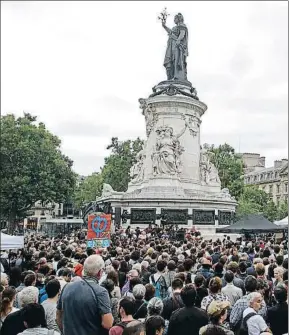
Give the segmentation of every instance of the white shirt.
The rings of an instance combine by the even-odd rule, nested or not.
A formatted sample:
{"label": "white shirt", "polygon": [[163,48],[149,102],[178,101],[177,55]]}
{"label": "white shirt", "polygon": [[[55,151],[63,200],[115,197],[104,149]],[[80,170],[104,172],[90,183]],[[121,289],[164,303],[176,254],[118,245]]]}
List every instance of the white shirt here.
{"label": "white shirt", "polygon": [[[248,330],[248,335],[260,335],[260,333],[265,331],[268,327],[266,323],[261,315],[256,314],[256,315],[251,317],[247,322]],[[243,311],[243,318],[244,318],[250,313],[256,313],[256,312],[253,308],[249,307]]]}

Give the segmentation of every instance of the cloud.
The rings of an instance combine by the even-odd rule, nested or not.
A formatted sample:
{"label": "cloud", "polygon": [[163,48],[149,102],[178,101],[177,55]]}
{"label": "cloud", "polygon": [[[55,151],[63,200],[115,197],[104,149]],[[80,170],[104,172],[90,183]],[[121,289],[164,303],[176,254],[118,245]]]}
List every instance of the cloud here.
{"label": "cloud", "polygon": [[[106,148],[112,136],[117,136],[122,140],[139,136],[145,138],[145,124],[139,108],[138,99],[150,95],[152,87],[165,78],[163,61],[167,39],[167,35],[156,18],[163,6],[163,2],[19,2],[1,2],[1,110],[3,114],[12,112],[18,115],[25,111],[33,113],[62,139],[62,150],[73,159],[75,171],[85,175],[99,169],[107,152]],[[203,118],[200,141],[218,144],[227,142],[243,151],[256,151],[267,157],[268,165],[272,165],[273,160],[284,156],[287,151],[288,117],[288,2],[186,2],[170,2],[168,9],[171,14],[167,23],[171,27],[174,13],[182,12],[189,30],[188,78],[196,89],[201,100],[209,106]]]}

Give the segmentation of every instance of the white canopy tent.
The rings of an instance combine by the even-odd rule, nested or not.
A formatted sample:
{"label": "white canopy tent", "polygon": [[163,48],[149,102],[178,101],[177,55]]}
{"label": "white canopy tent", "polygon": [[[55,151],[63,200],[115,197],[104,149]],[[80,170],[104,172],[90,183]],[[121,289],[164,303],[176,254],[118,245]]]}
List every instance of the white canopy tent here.
{"label": "white canopy tent", "polygon": [[17,249],[24,248],[24,236],[13,236],[5,234],[1,232],[0,249],[1,250]]}
{"label": "white canopy tent", "polygon": [[279,221],[277,221],[273,222],[277,225],[281,226],[285,226],[288,225],[288,215],[287,217]]}

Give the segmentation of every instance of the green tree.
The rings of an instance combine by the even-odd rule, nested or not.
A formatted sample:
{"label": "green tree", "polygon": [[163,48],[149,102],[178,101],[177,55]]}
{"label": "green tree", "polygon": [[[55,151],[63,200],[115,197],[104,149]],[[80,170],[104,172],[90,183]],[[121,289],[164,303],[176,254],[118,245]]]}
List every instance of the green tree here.
{"label": "green tree", "polygon": [[286,202],[281,202],[278,207],[277,210],[277,215],[276,220],[281,220],[288,216],[288,203]]}
{"label": "green tree", "polygon": [[264,191],[259,189],[256,187],[251,187],[246,186],[248,187],[244,187],[243,192],[240,197],[238,202],[238,206],[236,212],[236,218],[238,219],[245,215],[252,214],[263,214],[269,203],[270,203],[268,194]]}
{"label": "green tree", "polygon": [[111,154],[105,158],[105,163],[103,168],[101,172],[104,183],[110,184],[114,190],[121,192],[122,191],[126,191],[130,178],[129,174],[131,166],[136,162],[136,156],[139,151],[143,148],[144,141],[139,138],[133,140],[119,141],[117,137],[113,137],[111,140],[111,144],[106,149],[111,150]]}
{"label": "green tree", "polygon": [[244,182],[242,177],[244,165],[241,156],[235,153],[235,149],[226,143],[217,147],[211,145],[205,144],[204,146],[208,151],[211,155],[211,161],[215,166],[218,170],[222,188],[228,188],[231,195],[235,197],[238,200],[243,192],[244,186]]}
{"label": "green tree", "polygon": [[79,184],[79,185],[75,190],[72,201],[73,201],[75,208],[80,209],[86,204],[92,201],[93,201],[97,200],[95,199],[100,196],[102,191],[103,181],[102,174],[100,173],[93,173],[85,178],[85,180]]}
{"label": "green tree", "polygon": [[267,204],[264,209],[263,215],[270,221],[272,222],[276,221],[276,220],[278,216],[278,211],[277,207],[273,201],[271,199]]}
{"label": "green tree", "polygon": [[72,194],[75,184],[76,176],[72,169],[72,161],[67,157],[61,153],[60,146],[61,142],[57,136],[55,136],[48,131],[43,123],[37,123],[37,118],[27,114],[22,117],[16,118],[13,114],[1,116],[1,125],[0,167],[1,183],[0,206],[1,216],[7,218],[9,223],[10,229],[13,229],[16,219],[20,219],[26,216],[26,212],[39,200],[43,203],[52,202],[63,202]]}

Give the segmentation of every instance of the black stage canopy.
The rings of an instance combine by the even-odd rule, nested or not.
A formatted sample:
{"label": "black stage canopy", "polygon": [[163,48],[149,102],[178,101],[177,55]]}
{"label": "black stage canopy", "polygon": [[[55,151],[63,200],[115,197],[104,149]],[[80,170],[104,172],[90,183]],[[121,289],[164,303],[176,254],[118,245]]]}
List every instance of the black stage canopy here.
{"label": "black stage canopy", "polygon": [[262,216],[260,215],[252,215],[254,214],[245,216],[240,220],[236,222],[236,223],[226,227],[218,228],[216,230],[217,233],[268,233],[281,232],[288,228],[281,227],[271,222]]}

